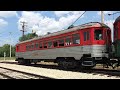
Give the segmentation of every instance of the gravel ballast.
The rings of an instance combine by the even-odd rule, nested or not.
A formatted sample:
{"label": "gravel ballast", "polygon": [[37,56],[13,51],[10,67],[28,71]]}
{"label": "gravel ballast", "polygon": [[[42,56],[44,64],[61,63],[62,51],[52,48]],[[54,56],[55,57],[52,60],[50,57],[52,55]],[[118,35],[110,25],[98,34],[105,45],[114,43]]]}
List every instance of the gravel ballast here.
{"label": "gravel ballast", "polygon": [[103,75],[99,74],[95,75],[91,73],[91,74],[79,72],[66,71],[60,70],[50,69],[42,68],[38,67],[40,68],[36,67],[26,66],[20,65],[10,64],[0,63],[0,67],[2,67],[16,70],[21,71],[22,71],[35,74],[48,77],[58,79],[120,79],[120,77],[113,76]]}

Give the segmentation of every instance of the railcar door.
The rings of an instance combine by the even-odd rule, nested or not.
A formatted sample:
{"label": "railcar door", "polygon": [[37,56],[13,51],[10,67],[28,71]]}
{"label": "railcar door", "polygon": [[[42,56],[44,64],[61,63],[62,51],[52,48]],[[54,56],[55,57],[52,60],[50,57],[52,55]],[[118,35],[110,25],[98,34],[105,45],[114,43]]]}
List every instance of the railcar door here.
{"label": "railcar door", "polygon": [[105,35],[106,39],[106,48],[107,52],[111,52],[112,48],[111,50],[111,43],[112,45],[111,38],[111,33],[110,29],[106,29],[106,37]]}
{"label": "railcar door", "polygon": [[83,45],[90,45],[91,43],[90,32],[91,32],[90,29],[85,29],[87,30],[83,30]]}

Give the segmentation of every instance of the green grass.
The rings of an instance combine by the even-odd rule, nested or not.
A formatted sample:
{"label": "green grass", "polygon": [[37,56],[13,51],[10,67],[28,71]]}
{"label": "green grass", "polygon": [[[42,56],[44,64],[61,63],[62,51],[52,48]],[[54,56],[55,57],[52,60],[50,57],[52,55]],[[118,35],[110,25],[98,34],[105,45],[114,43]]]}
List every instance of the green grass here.
{"label": "green grass", "polygon": [[[8,57],[5,57],[5,60],[15,60],[15,57],[10,57],[12,58]],[[4,57],[0,57],[0,60],[4,60]]]}

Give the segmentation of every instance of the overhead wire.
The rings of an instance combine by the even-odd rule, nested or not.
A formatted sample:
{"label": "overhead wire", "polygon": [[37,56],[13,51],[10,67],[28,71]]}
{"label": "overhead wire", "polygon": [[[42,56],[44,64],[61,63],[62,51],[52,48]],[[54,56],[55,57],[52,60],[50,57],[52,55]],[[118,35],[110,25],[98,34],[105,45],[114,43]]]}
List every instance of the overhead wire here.
{"label": "overhead wire", "polygon": [[83,13],[71,24],[68,28],[68,29],[72,27],[73,27],[73,25],[80,17],[86,13],[86,11],[83,12],[85,13]]}

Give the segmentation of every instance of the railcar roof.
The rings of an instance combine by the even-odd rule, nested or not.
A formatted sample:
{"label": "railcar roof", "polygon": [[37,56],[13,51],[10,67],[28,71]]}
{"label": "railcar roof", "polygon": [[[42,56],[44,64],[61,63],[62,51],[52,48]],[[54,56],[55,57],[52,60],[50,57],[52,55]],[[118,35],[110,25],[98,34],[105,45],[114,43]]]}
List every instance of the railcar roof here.
{"label": "railcar roof", "polygon": [[114,23],[118,23],[116,22],[120,21],[120,16],[118,17],[117,17]]}
{"label": "railcar roof", "polygon": [[72,28],[59,31],[52,33],[39,37],[38,37],[28,40],[20,42],[17,44],[28,42],[34,40],[41,39],[39,38],[44,38],[57,35],[62,34],[73,31],[78,31],[76,30],[83,29],[93,27],[108,27],[109,28],[107,25],[99,22],[92,22],[84,24],[76,26],[75,26]]}

